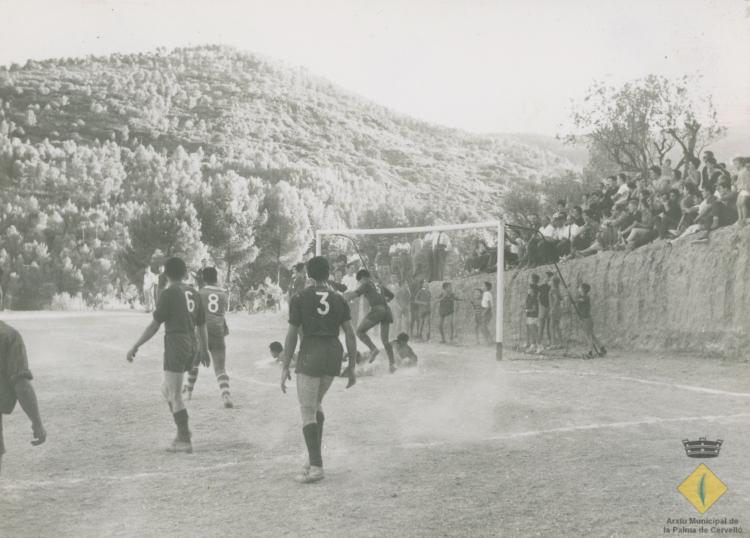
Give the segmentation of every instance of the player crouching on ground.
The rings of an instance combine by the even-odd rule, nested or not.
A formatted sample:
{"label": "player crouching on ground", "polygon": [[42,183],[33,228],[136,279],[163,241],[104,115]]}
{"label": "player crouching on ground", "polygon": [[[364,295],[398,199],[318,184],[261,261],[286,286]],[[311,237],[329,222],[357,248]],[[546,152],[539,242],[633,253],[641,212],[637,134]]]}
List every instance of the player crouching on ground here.
{"label": "player crouching on ground", "polygon": [[32,375],[29,369],[25,346],[20,333],[0,320],[0,473],[2,466],[2,458],[5,451],[4,447],[2,425],[2,414],[9,414],[14,410],[17,400],[31,421],[33,437],[31,444],[35,446],[45,443],[46,433],[40,417],[36,395],[31,383]]}
{"label": "player crouching on ground", "polygon": [[[228,308],[228,294],[225,290],[217,286],[218,276],[216,267],[205,267],[200,272],[203,285],[199,291],[205,316],[208,338],[208,349],[212,360],[217,381],[225,408],[233,408],[229,387],[229,377],[225,370],[226,354],[226,347],[225,338],[229,333],[225,315]],[[201,359],[200,355],[196,355],[191,369],[188,376],[188,382],[184,390],[187,394],[188,401],[192,398],[192,394],[198,375]]]}
{"label": "player crouching on ground", "polygon": [[[152,321],[127,355],[127,361],[133,362],[139,348],[157,334],[163,322],[165,326],[162,394],[167,401],[178,431],[176,438],[167,450],[171,452],[181,452],[192,453],[191,435],[188,425],[188,414],[182,399],[182,389],[184,378],[184,373],[190,370],[196,353],[200,353],[206,367],[211,363],[207,345],[208,339],[204,311],[199,293],[193,288],[182,283],[188,271],[183,260],[175,257],[168,260],[165,265],[165,272],[169,284],[159,297]],[[196,341],[196,326],[198,338],[200,347]]]}
{"label": "player crouching on ground", "polygon": [[[278,363],[282,364],[283,360],[283,347],[281,343],[277,341],[270,343],[269,348],[272,358]],[[298,354],[296,352],[292,358],[289,368],[296,368],[297,358]]]}
{"label": "player crouching on ground", "polygon": [[293,296],[290,304],[288,333],[286,337],[281,376],[281,391],[286,394],[286,381],[291,379],[289,365],[301,333],[300,350],[295,371],[297,376],[297,392],[301,410],[304,437],[308,452],[309,460],[302,473],[295,478],[299,483],[310,483],[318,481],[324,477],[321,452],[323,427],[325,418],[322,407],[322,401],[333,380],[340,373],[344,350],[338,338],[340,328],[344,329],[349,362],[347,389],[356,383],[354,360],[356,353],[356,338],[352,327],[349,306],[341,295],[331,290],[327,283],[329,276],[329,265],[326,258],[317,256],[307,262],[307,273],[314,281],[314,285]]}
{"label": "player crouching on ground", "polygon": [[375,326],[380,325],[381,340],[388,356],[390,373],[396,370],[393,349],[389,340],[389,331],[393,318],[390,308],[387,303],[394,298],[394,294],[387,288],[374,283],[368,270],[363,269],[357,272],[356,278],[359,285],[356,290],[344,292],[343,297],[348,301],[364,295],[368,302],[370,310],[362,321],[357,330],[357,336],[370,350],[370,362],[373,362],[379,353],[379,351],[367,333]]}
{"label": "player crouching on ground", "polygon": [[409,367],[416,366],[418,360],[417,356],[413,350],[408,344],[409,340],[408,334],[401,332],[392,343],[393,346],[400,360],[400,366],[405,367]]}

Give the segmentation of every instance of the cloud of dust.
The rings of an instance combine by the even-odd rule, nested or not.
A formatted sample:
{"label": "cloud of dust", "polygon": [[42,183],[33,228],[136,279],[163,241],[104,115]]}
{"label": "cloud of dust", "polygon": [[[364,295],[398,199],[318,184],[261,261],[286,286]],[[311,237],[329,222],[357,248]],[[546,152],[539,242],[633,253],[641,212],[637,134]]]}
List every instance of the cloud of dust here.
{"label": "cloud of dust", "polygon": [[[397,421],[403,443],[460,442],[480,441],[497,433],[496,428],[497,417],[504,402],[514,400],[511,385],[500,364],[490,363],[483,372],[473,371],[473,376],[467,379],[460,375],[441,380],[439,385],[414,399],[411,405],[399,412]],[[423,382],[428,383],[433,381],[434,377]],[[420,375],[415,369],[412,375]]]}

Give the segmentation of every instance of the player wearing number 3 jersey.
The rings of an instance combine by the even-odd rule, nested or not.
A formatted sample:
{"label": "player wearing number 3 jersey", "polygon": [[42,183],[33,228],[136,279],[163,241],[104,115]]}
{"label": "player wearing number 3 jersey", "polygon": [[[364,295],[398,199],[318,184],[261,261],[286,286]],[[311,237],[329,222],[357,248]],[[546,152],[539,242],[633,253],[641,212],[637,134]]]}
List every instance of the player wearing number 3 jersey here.
{"label": "player wearing number 3 jersey", "polygon": [[171,411],[178,430],[177,436],[168,450],[172,452],[192,452],[191,436],[188,425],[188,415],[181,396],[184,373],[190,369],[196,354],[200,354],[207,366],[210,360],[207,347],[208,338],[205,315],[200,295],[195,289],[183,283],[187,270],[184,261],[179,258],[170,258],[165,265],[165,272],[169,284],[159,297],[152,321],[136,343],[127,354],[127,361],[132,362],[141,346],[156,335],[161,325],[165,324],[164,351],[164,377],[162,391]]}
{"label": "player wearing number 3 jersey", "polygon": [[329,267],[327,259],[315,256],[307,264],[307,275],[316,282],[314,286],[308,287],[292,297],[289,315],[289,326],[282,357],[281,390],[286,393],[286,380],[290,379],[289,366],[297,345],[298,337],[302,338],[296,366],[298,397],[302,414],[303,434],[310,459],[297,479],[301,483],[315,482],[323,478],[322,457],[321,453],[323,425],[325,419],[322,408],[322,401],[334,378],[340,374],[344,351],[339,340],[339,329],[344,329],[349,360],[349,377],[348,388],[355,384],[354,361],[356,354],[356,338],[352,327],[349,307],[346,301],[328,285]]}
{"label": "player wearing number 3 jersey", "polygon": [[[216,268],[212,267],[207,267],[201,270],[201,276],[204,286],[199,290],[205,314],[208,337],[208,347],[224,405],[227,409],[233,407],[229,389],[229,378],[225,370],[226,354],[225,338],[229,333],[225,317],[228,306],[228,296],[226,290],[217,286],[218,276]],[[185,390],[190,400],[198,375],[200,360],[197,356],[188,376],[188,381]]]}

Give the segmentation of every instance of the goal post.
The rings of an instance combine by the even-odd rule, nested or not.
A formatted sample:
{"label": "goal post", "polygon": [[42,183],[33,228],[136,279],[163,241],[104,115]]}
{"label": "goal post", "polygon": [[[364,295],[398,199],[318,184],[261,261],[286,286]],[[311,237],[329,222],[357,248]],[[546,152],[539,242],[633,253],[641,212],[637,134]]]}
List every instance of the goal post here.
{"label": "goal post", "polygon": [[502,360],[503,352],[503,311],[504,289],[504,224],[502,220],[463,224],[392,228],[370,229],[323,229],[315,231],[315,252],[318,257],[322,254],[322,238],[327,235],[348,236],[388,235],[416,234],[435,232],[447,232],[451,231],[489,228],[496,231],[497,237],[497,260],[495,294],[495,330],[496,360]]}

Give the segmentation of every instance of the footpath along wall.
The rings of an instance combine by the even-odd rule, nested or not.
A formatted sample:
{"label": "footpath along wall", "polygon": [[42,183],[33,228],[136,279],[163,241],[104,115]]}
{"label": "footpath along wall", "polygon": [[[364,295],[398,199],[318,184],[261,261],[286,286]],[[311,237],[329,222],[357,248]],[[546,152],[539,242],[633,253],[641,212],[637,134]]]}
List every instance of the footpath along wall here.
{"label": "footpath along wall", "polygon": [[[694,244],[688,241],[669,244],[659,241],[631,252],[619,251],[605,252],[591,257],[563,262],[559,266],[572,291],[583,280],[591,285],[592,309],[596,330],[606,345],[618,348],[700,352],[745,358],[750,356],[750,228],[729,227],[712,233],[709,243]],[[554,270],[554,266],[542,266],[531,269],[508,271],[505,276],[505,310],[504,339],[506,348],[525,341],[524,302],[530,276],[534,272],[543,278],[546,271]],[[471,296],[471,290],[482,286],[484,281],[495,282],[495,274],[484,274],[452,282],[457,295],[468,300]],[[469,303],[461,303],[456,318],[460,341],[473,342],[474,332]],[[582,341],[583,335],[573,309],[566,300],[562,323],[563,334],[575,341]],[[437,304],[434,300],[432,321],[433,338],[439,338],[437,327]],[[431,283],[431,290],[435,298],[440,294],[440,283]],[[489,328],[494,335],[494,319]]]}

